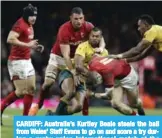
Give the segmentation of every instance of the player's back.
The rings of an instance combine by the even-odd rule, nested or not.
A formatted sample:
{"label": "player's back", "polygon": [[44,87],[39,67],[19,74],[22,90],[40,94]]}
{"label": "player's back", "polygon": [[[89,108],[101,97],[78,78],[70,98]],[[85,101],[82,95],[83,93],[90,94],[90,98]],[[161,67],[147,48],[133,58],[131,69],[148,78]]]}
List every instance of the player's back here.
{"label": "player's back", "polygon": [[149,30],[145,32],[144,36],[144,40],[145,39],[151,42],[153,45],[157,50],[162,52],[162,26],[158,25],[152,25],[152,26]]}
{"label": "player's back", "polygon": [[162,52],[162,26],[158,25],[154,25],[152,26],[153,28],[156,32],[157,33],[156,38],[154,44],[155,42],[155,47],[158,49]]}
{"label": "player's back", "polygon": [[130,73],[131,69],[131,66],[124,60],[120,60],[109,58],[111,59],[104,57],[100,57],[96,56],[95,58],[94,56],[89,64],[89,68],[90,70],[99,72],[101,75],[105,75],[110,72],[111,73],[113,74],[115,78],[120,79],[124,78],[126,76]]}
{"label": "player's back", "polygon": [[[23,19],[24,18],[19,18],[21,19],[18,19],[16,23],[13,26],[11,31],[13,31],[19,34],[18,40],[22,41],[23,42],[27,43],[31,41],[31,38],[32,40],[34,36],[34,32],[32,26],[28,25]],[[25,46],[20,46],[12,45],[10,54],[9,59],[12,60],[25,59],[29,59],[30,57],[30,48],[29,48]]]}

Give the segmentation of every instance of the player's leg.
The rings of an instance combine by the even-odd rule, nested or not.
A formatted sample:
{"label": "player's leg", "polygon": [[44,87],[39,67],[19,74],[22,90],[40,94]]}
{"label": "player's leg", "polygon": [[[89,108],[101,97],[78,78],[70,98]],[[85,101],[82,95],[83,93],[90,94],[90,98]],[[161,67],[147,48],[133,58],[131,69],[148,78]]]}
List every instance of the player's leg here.
{"label": "player's leg", "polygon": [[142,101],[139,96],[139,91],[137,86],[136,88],[132,89],[135,91],[127,91],[129,90],[126,91],[127,97],[129,104],[132,108],[137,108],[139,116],[140,115],[145,115],[145,112],[143,108]]}
{"label": "player's leg", "polygon": [[66,70],[64,70],[60,72],[59,77],[59,85],[61,89],[65,94],[60,100],[59,105],[57,107],[56,111],[56,115],[66,115],[71,114],[68,112],[68,108],[67,107],[69,103],[75,95],[76,91],[75,90],[75,86],[74,82],[73,77],[70,71]]}
{"label": "player's leg", "polygon": [[67,107],[69,115],[70,114],[72,114],[77,113],[83,110],[85,95],[86,97],[86,93],[85,89],[84,84],[81,83],[81,84],[76,87],[76,93],[74,98],[72,99],[73,101],[72,105]]}
{"label": "player's leg", "polygon": [[49,64],[46,69],[44,82],[40,90],[39,96],[37,104],[30,109],[29,114],[31,116],[36,115],[38,111],[43,105],[45,99],[48,94],[50,88],[52,84],[54,84],[56,80],[57,75],[59,71],[57,67],[50,64]]}
{"label": "player's leg", "polygon": [[63,67],[67,67],[66,66],[64,59],[61,57],[52,53],[51,52],[50,57],[47,68],[46,69],[45,75],[45,79],[43,84],[41,88],[39,97],[38,102],[34,107],[30,109],[29,114],[30,115],[36,115],[38,111],[42,106],[45,98],[48,93],[49,89],[50,89],[51,85],[55,83],[57,76],[59,72],[59,68]]}
{"label": "player's leg", "polygon": [[126,92],[128,100],[132,106],[135,105],[133,106],[138,106],[139,112],[141,108],[141,112],[143,110],[142,107],[141,101],[138,97],[138,86],[137,88],[138,80],[138,76],[136,72],[133,67],[131,67],[131,71],[130,72],[125,78],[120,81],[121,85],[124,89]]}
{"label": "player's leg", "polygon": [[[32,102],[33,96],[29,94],[33,94],[35,87],[35,73],[32,63],[31,65],[31,60],[20,60],[18,61],[8,61],[8,67],[10,76],[13,81],[15,87],[15,91],[11,92],[3,101],[1,104],[1,112],[2,114],[6,107],[15,101],[20,97],[24,96],[25,93],[24,101],[28,104],[25,104],[24,109],[23,115],[27,115]],[[28,79],[28,76],[32,76],[30,77]]]}
{"label": "player's leg", "polygon": [[133,109],[123,102],[124,94],[122,87],[116,87],[112,93],[112,98],[111,103],[112,107],[121,113],[125,115],[136,115],[136,113]]}
{"label": "player's leg", "polygon": [[26,79],[24,80],[16,80],[14,81],[14,85],[16,89],[16,95],[20,96],[18,97],[23,96],[23,102],[24,106],[23,115],[28,115],[29,110],[31,106],[33,100],[33,96],[35,91],[36,85],[35,87],[35,83],[36,79],[35,76],[31,76]]}

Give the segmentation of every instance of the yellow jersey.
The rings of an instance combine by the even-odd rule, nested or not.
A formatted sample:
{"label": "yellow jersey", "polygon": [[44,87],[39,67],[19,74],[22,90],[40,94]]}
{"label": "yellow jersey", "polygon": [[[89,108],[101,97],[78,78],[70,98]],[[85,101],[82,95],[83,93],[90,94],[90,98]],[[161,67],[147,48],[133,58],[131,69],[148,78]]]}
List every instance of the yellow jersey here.
{"label": "yellow jersey", "polygon": [[[77,48],[75,54],[77,54],[83,57],[84,57],[84,63],[88,63],[91,59],[93,55],[94,53],[95,55],[95,49],[90,45],[88,41],[81,43]],[[108,52],[105,48],[104,51],[101,53],[99,54],[102,56],[108,56]]]}
{"label": "yellow jersey", "polygon": [[162,26],[158,25],[152,25],[152,26],[149,30],[145,32],[144,37],[143,39],[148,41],[152,43],[155,48],[159,51],[162,52]]}

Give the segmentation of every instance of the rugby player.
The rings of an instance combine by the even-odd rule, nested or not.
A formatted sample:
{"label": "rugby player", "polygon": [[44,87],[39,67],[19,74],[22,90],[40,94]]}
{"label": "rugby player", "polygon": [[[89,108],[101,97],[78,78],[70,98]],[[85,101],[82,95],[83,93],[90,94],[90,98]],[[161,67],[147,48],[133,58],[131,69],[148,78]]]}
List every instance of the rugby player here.
{"label": "rugby player", "polygon": [[34,34],[33,25],[35,24],[37,16],[37,8],[30,4],[24,8],[23,11],[23,16],[16,21],[8,35],[7,42],[8,43],[12,46],[10,54],[8,60],[8,68],[11,80],[12,80],[15,88],[15,91],[11,92],[7,97],[5,97],[1,104],[1,117],[3,113],[5,109],[5,108],[18,99],[23,97],[23,102],[24,106],[23,115],[28,115],[29,110],[32,103],[34,91],[35,91],[35,71],[31,62],[31,58],[30,54],[31,48],[36,49],[40,48],[38,42],[38,40],[34,40]]}
{"label": "rugby player", "polygon": [[[73,75],[75,82],[75,84],[82,88],[82,86],[79,86],[79,81],[77,76],[75,72],[75,68],[73,67],[72,60],[70,59],[74,58],[75,51],[78,45],[82,42],[86,41],[90,32],[93,27],[91,23],[84,20],[84,15],[82,9],[78,7],[74,7],[71,12],[70,21],[67,22],[62,25],[59,29],[57,36],[56,42],[55,42],[51,51],[50,57],[47,68],[46,69],[45,75],[45,79],[40,92],[40,96],[37,104],[32,108],[31,109],[29,113],[31,115],[36,115],[39,109],[42,107],[45,97],[49,90],[50,86],[54,83],[55,83],[56,78],[61,68],[66,68],[66,66]],[[105,46],[105,44],[103,37],[100,43],[100,47],[95,51],[101,53]]]}
{"label": "rugby player", "polygon": [[141,15],[138,20],[138,30],[141,34],[143,38],[142,39],[137,45],[137,46],[121,54],[115,55],[110,55],[109,57],[117,58],[119,59],[123,59],[125,58],[128,62],[132,62],[140,60],[144,58],[148,55],[154,50],[154,48],[158,50],[160,52],[162,52],[162,26],[155,24],[154,20],[153,19],[150,15]]}
{"label": "rugby player", "polygon": [[[119,111],[120,112],[126,115],[137,115],[137,114],[133,109],[133,107],[138,109],[138,113],[141,115],[145,115],[142,105],[141,99],[139,98],[138,91],[138,76],[133,67],[124,60],[121,60],[109,58],[104,57],[94,56],[90,62],[89,65],[89,70],[93,71],[91,72],[87,72],[87,84],[91,84],[92,85],[101,80],[99,76],[97,78],[96,72],[100,74],[101,75],[103,79],[103,83],[105,87],[105,93],[93,93],[91,94],[98,98],[107,99],[111,100],[112,107]],[[126,93],[129,104],[130,105],[125,104],[123,101],[123,96],[124,92]],[[120,85],[121,87],[114,88],[115,79],[117,79],[120,81]]]}
{"label": "rugby player", "polygon": [[[88,112],[88,103],[86,102],[84,102],[86,95],[86,90],[85,88],[81,89],[78,89],[79,87],[76,88],[76,94],[75,91],[75,85],[73,80],[73,76],[71,72],[67,70],[64,70],[60,72],[59,77],[59,85],[61,89],[64,93],[66,93],[60,101],[59,105],[56,110],[56,115],[71,114],[79,112],[84,108],[86,108],[86,112]],[[95,48],[99,48],[99,45],[102,38],[102,32],[99,28],[95,27],[91,30],[91,31],[89,35],[89,40],[84,42],[80,44],[79,45],[76,50],[74,59],[75,63],[75,67],[77,71],[77,73],[85,75],[84,74],[84,69],[87,70],[87,65],[90,60],[95,53]],[[99,55],[104,56],[108,56],[108,52],[105,48],[103,51],[104,52],[99,53]],[[75,101],[75,104],[71,105],[73,106],[68,106],[69,101],[71,101],[71,100]],[[82,81],[81,82],[83,86],[84,84],[84,78],[83,76],[79,76],[82,77]],[[51,114],[53,114],[49,111],[48,111],[47,115]],[[83,103],[86,104],[83,108]],[[72,91],[74,92],[72,96]],[[65,75],[66,77],[66,78],[64,77]]]}

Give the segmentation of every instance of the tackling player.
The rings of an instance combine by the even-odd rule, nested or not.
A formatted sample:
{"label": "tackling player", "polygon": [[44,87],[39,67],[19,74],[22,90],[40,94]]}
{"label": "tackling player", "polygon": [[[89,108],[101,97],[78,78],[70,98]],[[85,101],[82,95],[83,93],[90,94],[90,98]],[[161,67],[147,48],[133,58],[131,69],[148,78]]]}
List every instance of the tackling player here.
{"label": "tackling player", "polygon": [[13,26],[8,36],[7,41],[10,45],[12,45],[11,51],[8,60],[8,68],[11,80],[12,80],[15,88],[15,91],[11,92],[3,101],[1,104],[1,117],[3,113],[5,109],[5,108],[18,99],[22,97],[23,97],[23,101],[24,105],[23,115],[28,115],[29,110],[32,103],[34,91],[35,91],[35,71],[31,62],[31,58],[30,54],[31,48],[35,49],[39,48],[38,41],[39,40],[33,40],[34,36],[33,24],[34,25],[35,24],[37,16],[37,8],[30,4],[24,8],[23,11],[23,16],[19,19],[16,22]]}
{"label": "tackling player", "polygon": [[[71,72],[67,70],[64,70],[60,72],[59,77],[59,85],[61,89],[64,93],[66,93],[60,100],[59,106],[57,107],[55,115],[72,114],[78,112],[80,112],[84,107],[87,111],[85,112],[88,112],[88,103],[86,102],[84,102],[86,95],[86,91],[84,87],[82,88],[80,87],[85,85],[84,84],[84,79],[82,76],[82,85],[79,87],[76,88],[76,94],[75,91],[75,85],[73,80],[73,76]],[[90,60],[95,53],[95,48],[98,48],[101,40],[102,38],[102,32],[98,27],[97,29],[96,27],[92,29],[89,35],[89,40],[82,43],[78,46],[76,50],[74,59],[75,63],[75,67],[77,71],[77,73],[82,74],[84,74],[84,69],[87,70],[87,65]],[[108,52],[105,48],[99,55],[104,56],[108,56]],[[71,99],[75,100],[75,106],[73,103],[73,106],[68,106],[69,101],[73,100]],[[85,105],[83,107],[83,103],[87,105]],[[76,96],[75,97],[75,98],[72,97]],[[65,76],[67,77],[64,77]]]}
{"label": "tackling player", "polygon": [[128,62],[132,62],[140,60],[147,56],[154,48],[158,50],[160,52],[162,52],[162,26],[155,24],[155,23],[152,17],[148,15],[141,15],[138,20],[138,30],[141,34],[143,37],[141,41],[140,41],[136,47],[134,47],[126,52],[122,53],[123,54],[113,55],[108,56],[110,57],[122,59],[125,58]]}
{"label": "tackling player", "polygon": [[[71,59],[74,57],[75,51],[78,45],[82,42],[86,41],[90,32],[93,27],[93,25],[91,23],[84,20],[84,15],[82,9],[78,7],[74,7],[71,12],[70,21],[69,21],[65,23],[60,27],[58,32],[56,41],[51,51],[50,57],[47,68],[46,69],[45,75],[45,79],[41,89],[40,96],[37,105],[30,110],[29,114],[32,115],[36,115],[38,111],[42,106],[46,95],[48,92],[50,87],[55,81],[59,71],[61,71],[59,69],[67,67],[71,73],[72,73],[76,84],[77,84],[78,80],[78,78],[75,73],[75,70],[73,66],[72,61]],[[97,50],[96,48],[96,52],[102,52],[103,48],[105,47],[105,43],[103,37],[100,44],[100,46]]]}
{"label": "tackling player", "polygon": [[[87,85],[88,83],[92,85],[96,83],[96,81],[98,85],[98,81],[101,82],[101,77],[96,77],[96,72],[100,74],[102,76],[104,85],[105,85],[105,93],[99,93],[93,94],[95,97],[105,99],[111,99],[111,102],[112,106],[120,112],[126,115],[136,115],[136,112],[130,107],[134,107],[138,109],[138,113],[141,115],[143,115],[145,114],[143,108],[142,109],[142,104],[138,94],[138,78],[137,74],[132,66],[131,66],[124,60],[119,60],[106,58],[104,57],[94,56],[92,60],[90,61],[89,66],[89,70],[93,71],[92,72],[88,72],[87,75]],[[124,91],[126,94],[130,105],[125,104],[123,101],[123,95]],[[114,89],[114,87],[115,79],[121,80],[120,81],[120,87]]]}

